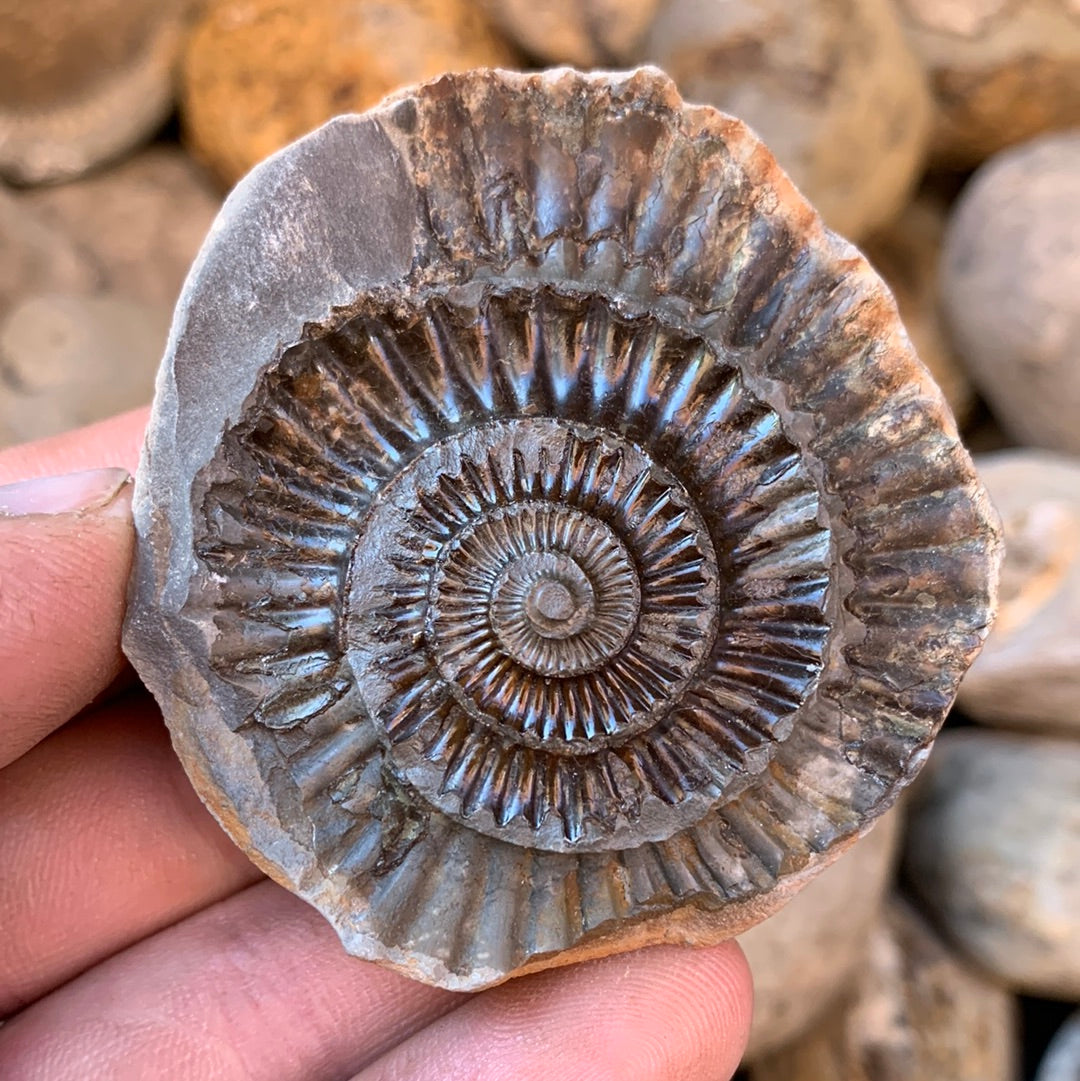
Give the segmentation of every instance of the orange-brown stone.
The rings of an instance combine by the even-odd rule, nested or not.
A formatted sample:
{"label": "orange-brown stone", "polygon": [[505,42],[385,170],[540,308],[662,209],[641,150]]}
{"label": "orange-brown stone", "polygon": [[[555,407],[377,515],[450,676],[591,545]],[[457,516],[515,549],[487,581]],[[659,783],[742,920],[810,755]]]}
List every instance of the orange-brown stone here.
{"label": "orange-brown stone", "polygon": [[514,66],[515,56],[468,0],[221,0],[211,6],[192,34],[183,64],[183,113],[189,146],[227,184],[233,183],[259,161],[336,114],[363,111],[403,84],[478,66]]}

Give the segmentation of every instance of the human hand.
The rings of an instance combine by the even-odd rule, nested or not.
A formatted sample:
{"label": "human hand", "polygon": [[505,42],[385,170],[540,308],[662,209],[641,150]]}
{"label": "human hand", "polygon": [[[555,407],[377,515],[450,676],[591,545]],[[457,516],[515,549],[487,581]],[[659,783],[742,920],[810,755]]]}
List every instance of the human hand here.
{"label": "human hand", "polygon": [[345,954],[331,928],[314,909],[263,877],[217,826],[186,780],[153,702],[124,667],[119,647],[125,588],[133,548],[128,471],[134,470],[147,414],[140,410],[80,431],[0,453],[0,485],[46,475],[58,480],[0,488],[0,1018],[0,1073],[7,1081],[177,1078],[183,1081],[377,1079],[600,1081],[719,1081],[732,1075],[743,1048],[749,1023],[750,981],[744,958],[734,943],[697,951],[663,946],[521,978],[474,996],[431,988]]}

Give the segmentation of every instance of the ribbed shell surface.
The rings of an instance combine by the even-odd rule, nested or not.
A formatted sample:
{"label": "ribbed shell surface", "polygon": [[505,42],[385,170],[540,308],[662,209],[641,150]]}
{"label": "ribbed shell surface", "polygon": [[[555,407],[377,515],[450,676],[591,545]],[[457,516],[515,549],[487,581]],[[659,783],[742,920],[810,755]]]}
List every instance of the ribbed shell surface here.
{"label": "ribbed shell surface", "polygon": [[1000,544],[996,523],[940,393],[914,355],[886,289],[853,247],[826,231],[759,142],[739,121],[682,102],[659,71],[616,74],[470,72],[403,92],[365,116],[339,118],[262,164],[230,197],[185,288],[162,374],[135,501],[139,543],[124,647],[161,703],[181,757],[203,799],[255,861],[326,914],[350,951],[450,988],[478,988],[531,968],[650,941],[723,939],[768,914],[884,811],[917,770],[991,621]]}

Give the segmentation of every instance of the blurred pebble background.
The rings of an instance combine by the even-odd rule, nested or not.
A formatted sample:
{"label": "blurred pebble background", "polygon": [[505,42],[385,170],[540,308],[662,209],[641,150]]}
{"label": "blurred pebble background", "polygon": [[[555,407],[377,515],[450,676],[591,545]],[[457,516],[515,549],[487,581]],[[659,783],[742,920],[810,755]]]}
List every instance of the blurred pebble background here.
{"label": "blurred pebble background", "polygon": [[669,71],[688,100],[710,103],[750,122],[831,226],[860,245],[890,285],[920,355],[942,385],[1004,520],[1008,546],[1000,618],[910,798],[784,910],[743,938],[758,987],[757,1017],[744,1070],[751,1081],[1080,1081],[1080,375],[1080,0],[351,0],[0,0],[0,446],[46,436],[148,401],[181,282],[228,188],[259,160],[336,113],[366,109],[403,84],[478,65],[617,67],[652,61]]}

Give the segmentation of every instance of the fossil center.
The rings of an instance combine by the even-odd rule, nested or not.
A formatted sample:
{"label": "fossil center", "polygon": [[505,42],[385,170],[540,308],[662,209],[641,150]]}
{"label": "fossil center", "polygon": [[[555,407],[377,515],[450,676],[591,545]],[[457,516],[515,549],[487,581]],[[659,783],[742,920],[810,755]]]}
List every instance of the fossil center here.
{"label": "fossil center", "polygon": [[[646,727],[686,683],[712,643],[719,587],[717,561],[708,532],[681,485],[636,446],[612,434],[547,418],[525,418],[483,425],[429,448],[391,483],[391,498],[368,517],[355,545],[350,641],[366,704],[392,734],[399,703],[412,693],[383,677],[401,642],[421,640],[415,675],[433,674],[474,721],[497,730],[502,738],[563,753],[588,751]],[[663,569],[647,566],[644,548],[658,537],[667,537]]]}
{"label": "fossil center", "polygon": [[[526,598],[525,609],[526,615],[536,632],[546,637],[567,637],[572,631],[567,628],[572,617],[584,610],[590,598],[586,597],[576,601],[572,588],[558,577],[549,577],[545,574],[530,589]],[[562,565],[562,573],[569,573],[572,566],[576,569],[576,564],[564,559],[559,561]],[[586,580],[580,584],[591,593],[591,588]]]}

